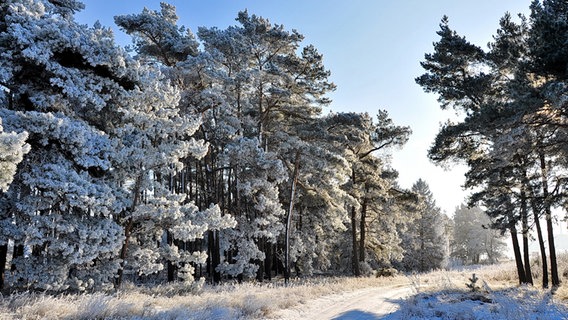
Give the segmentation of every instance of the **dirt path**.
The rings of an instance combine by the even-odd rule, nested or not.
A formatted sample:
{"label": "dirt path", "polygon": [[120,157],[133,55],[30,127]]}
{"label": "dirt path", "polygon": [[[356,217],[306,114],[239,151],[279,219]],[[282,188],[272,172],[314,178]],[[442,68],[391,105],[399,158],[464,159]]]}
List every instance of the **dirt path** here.
{"label": "dirt path", "polygon": [[334,319],[345,320],[349,319],[368,320],[380,319],[386,315],[396,310],[398,306],[396,300],[407,296],[411,294],[413,289],[407,284],[392,286],[367,288],[350,292],[325,296],[306,303],[306,304],[282,311],[275,315],[275,319],[284,319],[288,320],[297,319]]}

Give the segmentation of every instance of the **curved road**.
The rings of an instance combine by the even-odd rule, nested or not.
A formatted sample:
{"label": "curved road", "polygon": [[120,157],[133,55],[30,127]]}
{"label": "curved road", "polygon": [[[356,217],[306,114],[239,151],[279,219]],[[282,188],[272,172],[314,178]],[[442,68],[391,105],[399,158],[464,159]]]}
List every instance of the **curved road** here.
{"label": "curved road", "polygon": [[412,294],[412,290],[409,284],[399,285],[380,287],[375,287],[362,289],[351,292],[324,296],[301,305],[290,309],[282,310],[275,315],[275,319],[289,320],[300,319],[320,319],[324,320],[332,319],[345,320],[349,319],[368,320],[372,320],[381,319],[398,308],[397,300],[404,298]]}

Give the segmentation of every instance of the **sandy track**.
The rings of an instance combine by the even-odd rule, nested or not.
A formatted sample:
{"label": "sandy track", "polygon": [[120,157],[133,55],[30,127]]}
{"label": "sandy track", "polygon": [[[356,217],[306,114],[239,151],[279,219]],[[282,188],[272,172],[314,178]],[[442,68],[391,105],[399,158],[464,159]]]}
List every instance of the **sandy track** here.
{"label": "sandy track", "polygon": [[406,297],[412,293],[411,287],[407,284],[401,285],[367,288],[345,293],[329,295],[310,301],[305,304],[289,309],[280,311],[275,315],[274,319],[284,319],[288,320],[297,319],[337,319],[344,320],[348,319],[371,320],[380,319],[399,308],[395,300]]}

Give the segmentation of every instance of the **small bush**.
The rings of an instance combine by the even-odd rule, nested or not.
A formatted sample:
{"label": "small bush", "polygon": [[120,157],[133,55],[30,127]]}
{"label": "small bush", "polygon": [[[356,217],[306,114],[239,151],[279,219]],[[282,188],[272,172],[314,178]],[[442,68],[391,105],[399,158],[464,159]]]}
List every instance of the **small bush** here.
{"label": "small bush", "polygon": [[383,268],[376,271],[376,277],[392,277],[397,276],[399,272],[397,269],[390,267],[388,268]]}
{"label": "small bush", "polygon": [[480,287],[477,285],[477,281],[480,279],[475,275],[477,274],[473,273],[471,278],[467,279],[469,280],[469,283],[466,283],[466,287],[471,291],[469,292],[478,292],[480,291]]}

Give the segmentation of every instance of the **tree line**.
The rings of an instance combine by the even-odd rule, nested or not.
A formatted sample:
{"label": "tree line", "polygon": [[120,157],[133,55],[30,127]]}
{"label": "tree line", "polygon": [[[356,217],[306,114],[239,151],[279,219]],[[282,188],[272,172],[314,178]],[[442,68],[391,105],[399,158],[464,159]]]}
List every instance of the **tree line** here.
{"label": "tree line", "polygon": [[302,46],[303,35],[248,12],[239,12],[234,26],[223,29],[202,26],[196,33],[178,24],[174,6],[162,2],[160,10],[144,9],[141,13],[114,17],[117,25],[134,39],[132,52],[116,44],[111,30],[97,23],[92,27],[76,23],[73,15],[85,6],[79,1],[10,0],[0,3],[0,168],[0,288],[7,291],[40,290],[48,292],[110,290],[129,280],[137,283],[182,281],[191,284],[252,279],[262,281],[276,276],[309,275],[318,272],[361,275],[383,267],[422,271],[441,267],[449,254],[440,221],[444,218],[425,182],[420,179],[410,191],[397,186],[397,172],[389,166],[388,153],[405,144],[412,130],[395,124],[384,109],[376,114],[322,111],[331,103],[326,94],[335,89],[321,55],[313,45]]}
{"label": "tree line", "polygon": [[415,80],[427,92],[436,93],[442,110],[452,108],[462,115],[461,121],[444,123],[429,152],[430,158],[437,162],[460,161],[467,164],[466,185],[474,190],[469,205],[482,205],[493,220],[492,227],[510,235],[513,245],[519,283],[533,283],[530,261],[529,243],[531,232],[536,232],[542,264],[542,287],[549,287],[549,281],[554,288],[560,284],[554,238],[554,209],[566,209],[567,166],[566,111],[568,57],[566,43],[568,39],[568,2],[559,0],[535,1],[531,3],[529,16],[519,15],[516,19],[507,12],[499,22],[499,27],[486,49],[471,43],[450,28],[448,17],[443,18],[438,32],[439,40],[434,43],[434,52],[426,54],[422,66],[427,72]]}

